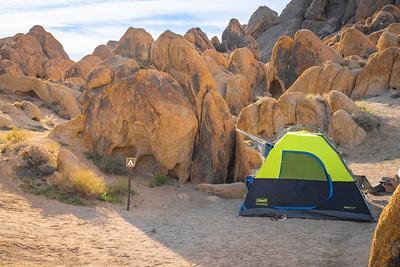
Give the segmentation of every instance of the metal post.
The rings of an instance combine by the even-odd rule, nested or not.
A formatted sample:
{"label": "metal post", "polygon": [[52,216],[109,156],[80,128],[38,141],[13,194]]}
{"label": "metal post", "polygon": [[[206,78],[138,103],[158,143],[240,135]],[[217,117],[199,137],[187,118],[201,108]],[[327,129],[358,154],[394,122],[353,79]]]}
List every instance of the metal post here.
{"label": "metal post", "polygon": [[131,210],[130,209],[131,192],[131,182],[133,178],[133,172],[132,170],[132,175],[129,175],[128,182],[128,188],[127,203],[127,211]]}

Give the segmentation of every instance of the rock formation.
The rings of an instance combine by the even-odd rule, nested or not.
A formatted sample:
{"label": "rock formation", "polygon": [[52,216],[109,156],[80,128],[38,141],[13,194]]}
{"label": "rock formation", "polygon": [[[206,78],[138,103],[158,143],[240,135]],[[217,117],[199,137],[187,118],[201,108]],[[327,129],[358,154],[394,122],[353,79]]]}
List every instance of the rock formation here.
{"label": "rock formation", "polygon": [[208,38],[206,34],[199,28],[191,28],[184,36],[185,38],[195,46],[197,50],[201,53],[208,49],[214,49],[214,47],[210,40]]}
{"label": "rock formation", "polygon": [[278,18],[278,13],[265,6],[260,6],[253,14],[250,18],[247,24],[246,31],[246,33],[256,39]]}

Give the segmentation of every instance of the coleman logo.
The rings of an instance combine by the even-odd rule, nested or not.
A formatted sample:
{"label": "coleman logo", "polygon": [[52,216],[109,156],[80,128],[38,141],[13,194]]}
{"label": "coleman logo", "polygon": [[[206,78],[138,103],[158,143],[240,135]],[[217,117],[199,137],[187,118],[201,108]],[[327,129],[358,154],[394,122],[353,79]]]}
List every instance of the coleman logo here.
{"label": "coleman logo", "polygon": [[354,210],[357,208],[353,206],[344,206],[343,208],[347,210]]}
{"label": "coleman logo", "polygon": [[268,199],[266,198],[256,198],[256,206],[268,206]]}

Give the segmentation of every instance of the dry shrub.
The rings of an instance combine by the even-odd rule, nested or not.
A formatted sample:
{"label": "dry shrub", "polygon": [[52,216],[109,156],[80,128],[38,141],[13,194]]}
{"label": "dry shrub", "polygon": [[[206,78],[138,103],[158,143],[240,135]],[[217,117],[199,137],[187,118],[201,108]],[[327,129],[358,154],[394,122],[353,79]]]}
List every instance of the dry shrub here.
{"label": "dry shrub", "polygon": [[36,178],[46,176],[54,173],[55,169],[50,164],[50,156],[48,150],[43,146],[34,145],[36,146],[32,146],[27,150],[22,153],[22,157],[24,161],[24,176],[30,176]]}
{"label": "dry shrub", "polygon": [[73,172],[70,176],[69,179],[70,186],[74,193],[75,193],[81,197],[90,199],[92,198],[96,198],[106,193],[107,187],[103,179],[97,176],[90,171],[81,169]]}
{"label": "dry shrub", "polygon": [[28,137],[28,133],[20,129],[13,127],[10,133],[4,134],[0,136],[0,143],[10,143],[15,144],[21,142],[27,138]]}

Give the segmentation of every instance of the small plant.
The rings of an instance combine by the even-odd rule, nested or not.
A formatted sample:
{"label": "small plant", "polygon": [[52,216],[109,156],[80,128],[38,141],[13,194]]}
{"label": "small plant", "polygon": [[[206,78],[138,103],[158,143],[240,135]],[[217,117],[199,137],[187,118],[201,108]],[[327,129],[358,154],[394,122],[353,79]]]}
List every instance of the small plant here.
{"label": "small plant", "polygon": [[152,188],[155,187],[161,186],[167,183],[167,182],[169,178],[166,176],[160,175],[156,175],[158,176],[154,176],[152,181],[151,182],[149,186]]}
{"label": "small plant", "polygon": [[370,131],[374,129],[379,128],[381,123],[380,119],[377,114],[373,111],[369,110],[367,106],[364,104],[360,102],[356,102],[357,105],[361,111],[361,112],[357,113],[352,116],[356,123],[361,127],[368,131]]}
{"label": "small plant", "polygon": [[87,170],[77,170],[70,175],[69,180],[72,191],[76,193],[79,197],[90,199],[96,198],[106,193],[107,188],[105,183],[102,178],[99,177]]}
{"label": "small plant", "polygon": [[123,175],[127,172],[124,159],[120,156],[114,156],[112,155],[103,157],[97,154],[90,153],[86,153],[86,158],[90,160],[103,171],[106,173],[110,174]]}
{"label": "small plant", "polygon": [[[128,181],[126,177],[117,177],[113,184],[110,185],[105,193],[99,197],[99,201],[100,200],[107,202],[115,203],[119,203],[123,200],[120,198],[128,192]],[[134,192],[130,192],[133,193],[134,195]]]}
{"label": "small plant", "polygon": [[27,138],[28,136],[28,134],[22,130],[17,128],[13,127],[10,133],[7,133],[3,139],[2,137],[2,139],[4,143],[4,140],[13,144],[15,144],[21,142]]}
{"label": "small plant", "polygon": [[27,150],[22,153],[22,157],[24,164],[21,169],[23,176],[27,176],[31,177],[36,178],[47,176],[54,173],[55,169],[49,164],[50,160],[49,154],[47,150],[42,146],[32,146]]}

